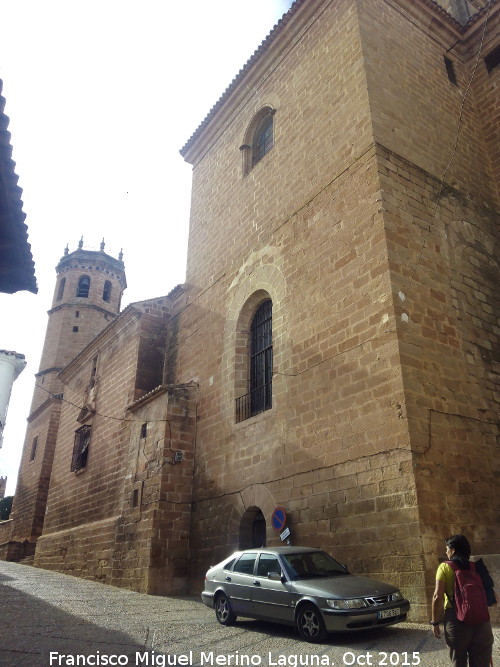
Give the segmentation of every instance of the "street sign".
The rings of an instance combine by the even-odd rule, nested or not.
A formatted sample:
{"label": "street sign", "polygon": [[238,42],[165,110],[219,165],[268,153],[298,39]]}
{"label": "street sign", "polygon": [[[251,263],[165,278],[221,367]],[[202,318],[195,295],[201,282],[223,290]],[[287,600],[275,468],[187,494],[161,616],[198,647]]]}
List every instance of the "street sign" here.
{"label": "street sign", "polygon": [[281,534],[280,532],[280,537],[281,541],[285,541],[290,535],[290,529],[287,527]]}
{"label": "street sign", "polygon": [[273,512],[271,521],[273,529],[277,531],[282,531],[286,523],[286,510],[282,507],[276,507]]}

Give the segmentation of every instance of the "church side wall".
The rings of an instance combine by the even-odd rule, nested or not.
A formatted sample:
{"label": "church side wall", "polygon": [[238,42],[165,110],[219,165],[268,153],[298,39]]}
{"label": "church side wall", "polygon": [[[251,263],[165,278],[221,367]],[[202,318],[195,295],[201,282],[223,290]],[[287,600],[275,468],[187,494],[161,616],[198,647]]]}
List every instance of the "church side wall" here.
{"label": "church side wall", "polygon": [[[279,504],[287,509],[294,544],[320,546],[332,552],[355,572],[367,572],[400,586],[417,602],[422,570],[416,499],[404,406],[386,255],[380,242],[382,217],[376,214],[376,164],[373,155],[356,165],[321,193],[268,243],[263,252],[250,256],[242,271],[212,291],[205,310],[193,308],[193,318],[204,317],[192,347],[201,349],[205,359],[223,358],[218,369],[213,361],[200,377],[200,397],[192,536],[193,571],[200,575],[206,566],[242,545],[242,526],[248,512],[259,507],[266,518],[268,543],[279,543],[279,535],[269,527],[272,511]],[[273,299],[273,409],[236,424],[234,399],[238,333],[244,328],[238,315],[248,299],[258,290],[265,290]],[[219,304],[226,303],[226,318],[219,311]],[[204,331],[211,331],[210,342],[204,338]],[[348,209],[345,225],[338,223]]]}
{"label": "church side wall", "polygon": [[[466,83],[473,67],[463,51],[456,64],[459,87],[448,81],[444,60],[450,32],[416,19],[387,2],[330,3],[258,87],[195,165],[188,270],[191,305],[180,317],[180,336],[191,342],[179,350],[180,381],[196,377],[201,383],[192,532],[193,573],[204,572],[204,567],[246,542],[245,532],[259,509],[265,515],[268,543],[280,541],[269,525],[273,507],[283,505],[289,513],[293,542],[326,547],[352,567],[400,585],[413,602],[414,618],[427,618],[427,587],[431,585],[444,528],[469,530],[483,552],[497,548],[485,536],[494,521],[490,511],[480,512],[492,487],[489,472],[478,486],[476,463],[469,461],[470,477],[459,464],[466,452],[460,438],[477,445],[490,465],[496,437],[493,366],[498,348],[494,280],[498,251],[494,228],[496,191],[473,91],[464,104],[460,142],[442,188],[438,183],[451,158]],[[245,392],[249,315],[265,297],[273,300],[273,409],[236,424],[233,400]],[[274,147],[245,177],[234,152],[254,113],[266,103],[276,107]],[[438,516],[428,488],[442,486],[441,474],[448,474],[443,511]],[[452,257],[457,240],[461,256]]]}
{"label": "church side wall", "polygon": [[[437,27],[437,22],[429,27],[426,13],[420,19],[412,20],[397,5],[380,0],[359,0],[360,30],[375,141],[439,179],[445,174],[445,182],[480,202],[499,208],[496,185],[492,176],[492,165],[487,155],[496,147],[485,140],[485,126],[491,136],[498,125],[498,105],[493,105],[492,90],[485,80],[487,74],[483,58],[476,59],[481,32],[477,32],[468,53],[457,36]],[[457,80],[456,86],[448,78],[444,60],[445,56],[452,61]],[[474,73],[473,85],[469,88],[469,82]]]}
{"label": "church side wall", "polygon": [[[134,315],[106,340],[101,340],[98,349],[89,348],[86,357],[65,381],[65,389],[43,535],[38,540],[35,561],[36,566],[70,572],[79,576],[109,581],[112,567],[112,555],[116,533],[116,524],[120,512],[123,494],[123,482],[126,472],[126,445],[124,431],[127,404],[133,400],[137,359],[137,349],[140,333],[140,316]],[[76,430],[84,423],[91,425],[92,430],[87,467],[77,472],[70,471]],[[78,423],[77,418],[86,399],[94,357],[98,352],[97,393],[94,397],[96,414]]]}
{"label": "church side wall", "polygon": [[[220,136],[194,166],[193,176],[191,224],[187,268],[187,284],[202,291],[228,270],[238,272],[246,256],[253,251],[264,247],[272,232],[297,211],[304,207],[325,187],[364,154],[371,144],[371,129],[362,54],[359,43],[355,3],[350,0],[340,0],[315,15],[299,39],[281,60],[272,63],[248,99],[237,108],[230,123],[222,125]],[[265,157],[243,178],[241,146],[253,117],[265,104],[276,108],[274,146]]]}
{"label": "church side wall", "polygon": [[[423,587],[423,566],[409,438],[405,418],[393,300],[367,94],[354,2],[331,3],[283,61],[277,64],[245,108],[195,167],[188,275],[193,297],[189,308],[180,317],[180,339],[190,340],[179,352],[180,381],[199,378],[200,396],[192,529],[192,578],[201,576],[206,567],[247,542],[256,510],[261,510],[267,523],[267,544],[281,542],[269,524],[274,506],[285,506],[294,544],[324,547],[356,572],[365,572],[400,586],[418,605]],[[235,399],[243,393],[250,316],[265,296],[273,300],[273,408],[240,423],[235,423]],[[237,149],[249,120],[261,104],[276,99],[274,148],[243,178]]]}
{"label": "church side wall", "polygon": [[[380,0],[360,1],[361,32],[378,158],[392,278],[396,302],[406,409],[409,420],[424,556],[426,564],[428,597],[432,594],[437,557],[443,554],[443,540],[447,535],[459,532],[467,534],[476,553],[499,554],[498,516],[494,513],[495,477],[498,473],[498,417],[500,386],[496,368],[500,360],[498,276],[499,272],[499,209],[495,138],[500,131],[498,104],[493,102],[498,71],[487,72],[483,57],[498,38],[499,13],[492,10],[480,56],[477,51],[483,32],[482,24],[464,43],[450,43],[445,32],[431,31],[424,22],[408,21],[403,12]],[[452,59],[458,85],[449,82],[443,57]]]}
{"label": "church side wall", "polygon": [[469,65],[469,72],[472,73],[477,61],[472,84],[472,90],[480,122],[479,125],[481,129],[487,151],[485,155],[481,156],[483,160],[487,158],[490,165],[491,187],[495,189],[496,210],[500,209],[500,153],[498,149],[500,142],[500,105],[498,101],[498,91],[500,87],[500,67],[495,67],[489,71],[485,64],[484,58],[500,45],[500,10],[495,13],[491,13],[484,37],[482,50],[478,60],[477,53],[477,44],[482,35],[482,30],[478,29],[474,37],[466,46],[465,54]]}
{"label": "church side wall", "polygon": [[407,415],[409,419],[421,525],[420,530],[428,572],[428,596],[433,592],[437,555],[443,555],[443,539],[452,533],[467,534],[476,554],[500,554],[497,508],[492,500],[497,495],[499,430],[498,417],[500,386],[496,366],[500,358],[498,274],[499,236],[495,213],[479,207],[458,190],[446,189],[433,220],[419,214],[408,191],[418,198],[417,206],[432,211],[440,186],[436,179],[396,156],[380,149],[380,156],[388,239],[394,283],[400,286],[398,323]]}

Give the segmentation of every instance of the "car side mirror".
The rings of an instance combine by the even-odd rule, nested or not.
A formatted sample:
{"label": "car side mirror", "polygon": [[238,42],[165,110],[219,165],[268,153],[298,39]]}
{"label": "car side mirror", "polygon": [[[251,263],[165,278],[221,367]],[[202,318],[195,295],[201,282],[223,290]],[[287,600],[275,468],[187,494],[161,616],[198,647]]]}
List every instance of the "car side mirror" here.
{"label": "car side mirror", "polygon": [[269,572],[268,575],[268,579],[274,581],[282,581],[283,577],[282,573],[273,572]]}

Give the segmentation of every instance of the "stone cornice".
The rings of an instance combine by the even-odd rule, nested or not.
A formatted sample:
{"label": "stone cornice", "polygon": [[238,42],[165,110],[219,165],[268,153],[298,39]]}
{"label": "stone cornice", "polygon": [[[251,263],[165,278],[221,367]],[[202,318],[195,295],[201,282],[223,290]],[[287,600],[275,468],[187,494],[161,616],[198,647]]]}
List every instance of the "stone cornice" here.
{"label": "stone cornice", "polygon": [[80,310],[87,309],[92,309],[115,318],[119,315],[114,312],[93,304],[89,304],[79,301],[70,303],[68,302],[60,304],[51,309],[47,311],[47,314],[50,315],[57,311],[65,308],[69,308],[73,309],[77,306]]}
{"label": "stone cornice", "polygon": [[61,402],[63,398],[63,394],[59,394],[55,395],[52,395],[48,398],[35,410],[27,417],[27,422],[30,423],[33,421],[56,401]]}
{"label": "stone cornice", "polygon": [[50,373],[58,373],[63,370],[63,367],[51,367],[40,371],[35,374],[35,377],[41,377]]}

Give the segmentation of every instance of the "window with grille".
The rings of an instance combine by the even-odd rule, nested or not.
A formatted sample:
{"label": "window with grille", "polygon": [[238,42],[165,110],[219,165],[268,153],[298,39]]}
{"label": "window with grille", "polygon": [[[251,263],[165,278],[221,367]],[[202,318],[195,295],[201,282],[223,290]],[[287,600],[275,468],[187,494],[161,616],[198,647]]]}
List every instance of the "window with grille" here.
{"label": "window with grille", "polygon": [[254,116],[245,133],[243,143],[240,147],[243,157],[243,175],[248,174],[252,169],[274,146],[274,118],[276,110],[269,106],[265,106]]}
{"label": "window with grille", "polygon": [[273,115],[268,112],[259,122],[256,128],[253,140],[252,151],[252,166],[262,159],[267,152],[273,147]]}
{"label": "window with grille", "polygon": [[272,404],[272,376],[273,358],[272,335],[272,302],[269,298],[259,306],[251,322],[249,348],[250,352],[249,359],[249,392],[236,400],[236,422],[242,421],[271,408]]}
{"label": "window with grille", "polygon": [[74,444],[71,471],[78,471],[85,468],[87,464],[89,447],[91,438],[91,426],[85,425],[76,430]]}

